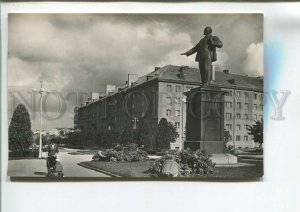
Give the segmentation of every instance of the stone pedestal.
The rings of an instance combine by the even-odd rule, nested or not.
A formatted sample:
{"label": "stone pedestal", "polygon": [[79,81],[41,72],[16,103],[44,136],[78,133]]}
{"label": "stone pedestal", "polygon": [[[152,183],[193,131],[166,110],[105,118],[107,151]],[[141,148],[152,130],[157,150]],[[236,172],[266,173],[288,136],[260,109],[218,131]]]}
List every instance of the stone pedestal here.
{"label": "stone pedestal", "polygon": [[194,89],[184,94],[187,96],[186,121],[186,140],[184,144],[184,148],[189,148],[193,150],[199,149],[204,150],[209,154],[218,153],[225,153],[224,130],[224,98],[225,92],[220,90],[220,88],[212,86],[207,87],[199,87]]}

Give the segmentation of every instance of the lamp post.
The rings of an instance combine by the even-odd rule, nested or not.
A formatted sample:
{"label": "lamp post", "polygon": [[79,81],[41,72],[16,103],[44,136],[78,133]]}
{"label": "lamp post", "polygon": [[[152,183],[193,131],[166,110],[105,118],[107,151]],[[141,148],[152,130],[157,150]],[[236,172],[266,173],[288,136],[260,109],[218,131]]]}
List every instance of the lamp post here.
{"label": "lamp post", "polygon": [[180,141],[180,145],[179,149],[182,150],[183,146],[183,142],[184,134],[183,136],[184,132],[183,133],[184,129],[183,123],[184,115],[184,104],[186,104],[187,100],[185,95],[184,94],[181,98],[181,115],[180,113],[181,117],[181,121],[180,125],[181,131]]}
{"label": "lamp post", "polygon": [[133,124],[132,137],[132,144],[134,141],[134,131],[136,131],[137,127],[137,122],[140,120],[136,117],[135,116],[132,120]]}
{"label": "lamp post", "polygon": [[[47,91],[43,88],[43,83],[41,80],[41,86],[39,91],[38,92],[41,95],[40,100],[40,127],[39,148],[39,158],[42,158],[42,126],[43,122],[42,118],[43,108],[42,109],[43,103],[43,97],[44,93],[49,92]],[[38,91],[35,89],[32,90],[35,92],[36,92]]]}

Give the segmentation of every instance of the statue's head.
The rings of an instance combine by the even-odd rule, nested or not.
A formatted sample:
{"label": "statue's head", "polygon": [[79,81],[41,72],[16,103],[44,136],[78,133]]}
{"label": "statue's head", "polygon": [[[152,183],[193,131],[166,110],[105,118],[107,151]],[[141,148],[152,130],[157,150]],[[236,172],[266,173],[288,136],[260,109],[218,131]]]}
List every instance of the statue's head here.
{"label": "statue's head", "polygon": [[207,35],[212,33],[212,28],[210,26],[206,26],[208,27],[205,27],[204,31],[204,35]]}

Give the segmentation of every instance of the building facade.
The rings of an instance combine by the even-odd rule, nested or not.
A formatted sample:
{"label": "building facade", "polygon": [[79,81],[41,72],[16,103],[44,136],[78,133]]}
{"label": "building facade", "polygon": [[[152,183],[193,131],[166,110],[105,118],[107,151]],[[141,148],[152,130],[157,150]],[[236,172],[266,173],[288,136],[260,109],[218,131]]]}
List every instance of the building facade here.
{"label": "building facade", "polygon": [[[81,130],[84,135],[95,137],[96,135],[112,132],[119,134],[127,128],[141,129],[149,134],[148,139],[145,143],[148,148],[156,149],[156,136],[157,126],[161,118],[165,118],[175,126],[179,135],[175,143],[171,143],[171,149],[181,149],[185,140],[186,102],[184,93],[192,89],[201,85],[201,80],[199,70],[185,66],[178,66],[168,65],[161,68],[157,68],[152,72],[137,79],[136,81],[128,83],[114,92],[90,101],[74,110],[74,127]],[[224,115],[225,123],[225,129],[229,130],[231,137],[228,144],[233,145],[237,148],[244,148],[253,147],[252,137],[248,135],[247,126],[253,125],[254,121],[262,118],[263,112],[263,79],[233,74],[226,70],[222,72],[215,71],[215,79],[212,83],[213,86],[219,87],[226,92],[224,105],[225,109]]]}

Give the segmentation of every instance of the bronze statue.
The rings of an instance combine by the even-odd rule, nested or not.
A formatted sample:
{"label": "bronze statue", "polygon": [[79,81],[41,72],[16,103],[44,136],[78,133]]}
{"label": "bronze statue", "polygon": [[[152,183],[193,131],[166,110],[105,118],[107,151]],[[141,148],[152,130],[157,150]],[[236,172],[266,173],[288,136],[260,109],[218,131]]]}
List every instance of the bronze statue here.
{"label": "bronze statue", "polygon": [[205,86],[209,86],[210,84],[211,79],[212,75],[212,62],[217,61],[217,58],[216,47],[221,48],[223,45],[220,39],[216,36],[212,36],[212,28],[208,26],[209,27],[205,27],[204,32],[205,37],[201,39],[199,43],[194,47],[188,51],[184,53],[180,54],[183,55],[189,56],[197,52],[196,58],[195,59],[199,64],[200,73],[201,77],[202,85]]}

